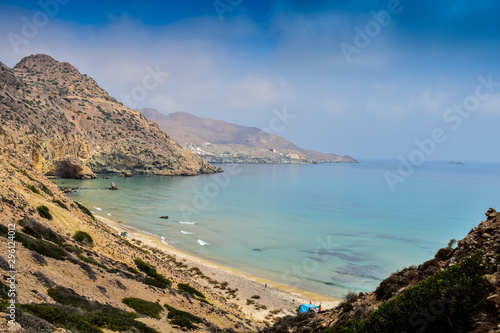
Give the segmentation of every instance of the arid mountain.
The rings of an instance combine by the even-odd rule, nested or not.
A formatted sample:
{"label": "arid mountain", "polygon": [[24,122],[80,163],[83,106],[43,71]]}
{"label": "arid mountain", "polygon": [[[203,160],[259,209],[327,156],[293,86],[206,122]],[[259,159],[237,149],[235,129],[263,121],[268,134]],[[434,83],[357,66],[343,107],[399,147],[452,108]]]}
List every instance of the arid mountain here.
{"label": "arid mountain", "polygon": [[23,58],[12,70],[0,62],[0,111],[1,119],[0,140],[4,146],[13,147],[45,174],[65,177],[88,178],[94,177],[94,173],[102,173],[107,172],[120,173],[128,171],[132,173],[171,175],[193,175],[220,171],[199,157],[183,148],[139,112],[128,109],[108,94],[91,78],[82,74],[70,64],[57,61],[46,55],[36,55]]}
{"label": "arid mountain", "polygon": [[[299,158],[304,157],[309,162],[341,162],[352,163],[356,161],[349,156],[341,156],[302,149],[291,142],[279,136],[265,132],[257,128],[237,125],[222,121],[196,117],[188,113],[178,112],[166,115],[154,109],[147,108],[140,110],[148,119],[159,124],[160,128],[170,135],[185,147],[195,147],[194,151],[197,151],[196,147],[200,148],[202,156],[211,156],[202,153],[206,152],[217,155],[226,151],[246,156],[266,157],[273,158],[269,151],[274,151],[274,158],[286,160],[286,155]],[[212,145],[206,145],[207,141]]]}

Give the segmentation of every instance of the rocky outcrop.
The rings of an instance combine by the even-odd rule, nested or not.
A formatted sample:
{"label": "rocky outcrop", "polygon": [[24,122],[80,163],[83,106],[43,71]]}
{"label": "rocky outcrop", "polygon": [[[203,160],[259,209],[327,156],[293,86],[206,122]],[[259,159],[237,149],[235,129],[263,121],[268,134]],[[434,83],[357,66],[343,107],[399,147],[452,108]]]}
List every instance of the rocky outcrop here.
{"label": "rocky outcrop", "polygon": [[68,154],[54,162],[54,173],[48,172],[47,175],[59,177],[63,178],[86,179],[95,179],[96,175],[92,171],[92,170],[76,157]]}
{"label": "rocky outcrop", "polygon": [[112,183],[111,181],[111,184],[109,188],[109,190],[118,190],[118,188],[113,181]]}
{"label": "rocky outcrop", "polygon": [[489,210],[484,214],[487,216],[487,220],[489,220],[497,218],[499,215],[499,214],[495,209],[491,208],[489,208]]}
{"label": "rocky outcrop", "polygon": [[91,78],[82,74],[74,67],[67,63],[59,62],[47,55],[35,55],[24,58],[12,69],[0,63],[0,110],[1,120],[0,141],[24,156],[44,174],[76,178],[93,178],[96,173],[115,173],[130,172],[136,174],[195,174],[221,172],[220,168],[213,167],[198,156],[183,148],[139,112],[129,109],[108,94]]}

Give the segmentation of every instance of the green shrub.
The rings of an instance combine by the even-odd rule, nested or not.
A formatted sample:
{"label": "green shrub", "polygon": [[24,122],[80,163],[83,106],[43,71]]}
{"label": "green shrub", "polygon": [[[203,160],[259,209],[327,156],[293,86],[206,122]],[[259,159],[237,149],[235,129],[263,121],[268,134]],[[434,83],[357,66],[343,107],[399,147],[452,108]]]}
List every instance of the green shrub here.
{"label": "green shrub", "polygon": [[64,261],[66,258],[66,254],[64,250],[60,247],[52,244],[43,240],[36,239],[34,242],[29,244],[28,248],[48,257],[55,258],[53,259]]}
{"label": "green shrub", "polygon": [[61,245],[64,243],[65,239],[61,236],[49,228],[34,220],[29,218],[18,221],[18,223],[23,227],[22,231],[36,238],[42,238],[50,241],[57,244]]}
{"label": "green shrub", "polygon": [[157,331],[140,322],[133,319],[137,317],[136,314],[123,311],[119,309],[110,307],[109,306],[99,311],[95,311],[91,313],[84,315],[84,318],[91,323],[99,327],[103,327],[111,330],[120,332],[127,331],[129,332],[136,331],[143,333],[158,333]]}
{"label": "green shrub", "polygon": [[60,304],[74,307],[79,308],[83,310],[90,311],[96,309],[96,305],[91,301],[84,297],[79,295],[73,290],[65,287],[57,286],[58,287],[48,289],[47,294],[53,299]]}
{"label": "green shrub", "polygon": [[205,295],[193,287],[187,284],[179,283],[178,285],[178,289],[182,291],[188,292],[189,294],[202,298],[206,298]]}
{"label": "green shrub", "polygon": [[151,265],[146,263],[142,259],[136,258],[138,259],[134,259],[134,262],[138,268],[148,276],[145,280],[145,284],[154,286],[160,288],[164,289],[172,284],[172,282],[161,274],[157,272],[155,267]]}
{"label": "green shrub", "polygon": [[80,203],[75,201],[75,203],[82,211],[83,212],[89,216],[94,220],[95,220],[95,219],[94,215],[90,212],[90,210]]}
{"label": "green shrub", "polygon": [[53,219],[52,215],[49,210],[49,208],[43,205],[37,207],[37,210],[39,214],[42,218],[47,218],[45,219],[51,220]]}
{"label": "green shrub", "polygon": [[35,179],[28,174],[25,170],[20,169],[19,171],[29,179],[32,181],[35,181]]}
{"label": "green shrub", "polygon": [[62,245],[65,250],[71,253],[80,254],[83,252],[77,247],[70,244],[64,244]]}
{"label": "green shrub", "polygon": [[146,325],[135,320],[139,316],[135,313],[132,313],[110,306],[91,301],[68,288],[57,286],[59,287],[48,289],[48,295],[60,304],[67,306],[68,308],[59,307],[62,312],[69,311],[73,313],[77,312],[74,308],[79,308],[78,312],[84,313],[78,317],[94,326],[109,329],[115,331],[136,331],[134,328],[140,332],[149,333],[157,333],[157,331],[151,328]]}
{"label": "green shrub", "polygon": [[66,254],[63,248],[41,239],[35,239],[30,236],[24,235],[20,233],[16,233],[16,241],[20,242],[27,248],[43,255],[49,257],[59,260],[66,260]]}
{"label": "green shrub", "polygon": [[152,265],[148,264],[142,260],[138,258],[133,260],[135,261],[134,262],[140,271],[144,272],[147,275],[151,277],[154,277],[158,275],[158,274],[155,267]]}
{"label": "green shrub", "polygon": [[62,308],[56,305],[42,304],[31,304],[27,305],[22,305],[21,309],[54,325],[70,330],[75,330],[81,333],[103,333],[103,331],[85,320],[82,315],[80,315],[66,311]]}
{"label": "green shrub", "polygon": [[40,183],[42,191],[51,196],[53,196],[53,194],[51,190],[45,185],[42,183]]}
{"label": "green shrub", "polygon": [[79,230],[75,232],[75,233],[72,237],[75,241],[81,244],[91,245],[93,244],[93,240],[91,236],[86,232]]}
{"label": "green shrub", "polygon": [[172,281],[160,274],[158,274],[155,278],[156,280],[169,286],[172,284]]}
{"label": "green shrub", "polygon": [[[468,331],[468,324],[478,310],[484,303],[488,294],[488,286],[484,276],[487,268],[478,254],[465,260],[460,263],[434,275],[421,282],[416,286],[406,290],[391,300],[385,303],[363,320],[355,321],[351,320],[346,323],[334,328],[328,329],[324,332],[346,333],[385,332],[457,332]],[[432,320],[428,319],[425,314],[432,313]]]}
{"label": "green shrub", "polygon": [[124,298],[122,301],[123,303],[132,308],[137,312],[153,318],[160,319],[160,314],[163,310],[162,306],[156,303],[151,302],[137,298]]}
{"label": "green shrub", "polygon": [[0,280],[0,299],[8,299],[8,293],[9,287],[2,282]]}
{"label": "green shrub", "polygon": [[186,328],[192,330],[199,328],[192,323],[201,323],[202,319],[201,318],[184,311],[178,310],[171,306],[166,304],[164,305],[169,311],[167,318],[171,319],[171,324]]}
{"label": "green shrub", "polygon": [[163,289],[165,289],[170,285],[156,279],[157,278],[146,277],[144,283],[147,285],[149,285]]}
{"label": "green shrub", "polygon": [[77,257],[81,259],[83,261],[90,264],[94,265],[103,269],[104,270],[108,271],[108,268],[104,265],[91,259],[86,257],[82,255],[77,255]]}
{"label": "green shrub", "polygon": [[40,195],[41,195],[41,194],[38,189],[33,186],[33,185],[28,184],[24,186],[26,187],[26,188],[30,190],[34,193]]}
{"label": "green shrub", "polygon": [[116,274],[117,273],[119,273],[121,277],[122,276],[128,279],[134,279],[134,277],[133,275],[116,268],[111,268],[113,269],[109,269],[108,272]]}
{"label": "green shrub", "polygon": [[3,225],[3,224],[0,223],[0,236],[5,237],[7,238],[8,236],[8,231],[9,231],[8,227]]}
{"label": "green shrub", "polygon": [[351,304],[357,301],[359,297],[359,296],[356,292],[349,290],[344,296],[344,298],[343,298],[346,303]]}
{"label": "green shrub", "polygon": [[127,265],[126,267],[128,271],[132,273],[137,274],[140,272],[138,271],[134,268]]}
{"label": "green shrub", "polygon": [[68,208],[62,201],[54,199],[52,202],[55,203],[60,206],[60,207],[65,209],[68,210]]}

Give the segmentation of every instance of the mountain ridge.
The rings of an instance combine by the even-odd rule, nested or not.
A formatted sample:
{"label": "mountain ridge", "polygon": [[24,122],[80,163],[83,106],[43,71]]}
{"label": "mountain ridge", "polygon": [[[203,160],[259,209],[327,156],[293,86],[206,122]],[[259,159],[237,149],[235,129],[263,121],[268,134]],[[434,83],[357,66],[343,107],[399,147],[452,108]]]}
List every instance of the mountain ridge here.
{"label": "mountain ridge", "polygon": [[[285,163],[295,160],[299,163],[326,162],[356,163],[357,161],[348,155],[342,156],[326,153],[322,153],[301,148],[280,136],[266,132],[258,128],[238,125],[223,121],[197,117],[189,113],[183,112],[177,112],[166,115],[155,109],[145,108],[139,110],[149,119],[159,124],[160,128],[168,133],[185,147],[190,147],[192,151],[197,152],[209,161],[221,161],[216,158],[224,155],[224,151],[234,152],[235,157],[242,158],[242,154],[274,159],[278,163]],[[219,148],[213,145],[220,145]]]}

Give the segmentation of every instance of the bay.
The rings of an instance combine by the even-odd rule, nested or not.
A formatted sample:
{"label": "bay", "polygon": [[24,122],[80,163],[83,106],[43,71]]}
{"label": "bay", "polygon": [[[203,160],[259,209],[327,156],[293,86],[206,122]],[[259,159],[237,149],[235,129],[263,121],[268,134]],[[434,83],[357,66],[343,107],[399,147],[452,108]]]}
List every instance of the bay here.
{"label": "bay", "polygon": [[[438,249],[447,245],[449,239],[462,239],[470,229],[485,219],[484,214],[489,207],[500,208],[500,164],[472,163],[457,165],[440,162],[426,162],[391,190],[385,175],[389,171],[397,174],[399,161],[381,160],[367,160],[357,164],[278,165],[218,165],[227,171],[222,174],[185,177],[136,176],[129,178],[114,176],[109,179],[81,180],[58,179],[54,181],[60,186],[81,188],[70,196],[96,213],[166,239],[169,244],[194,255],[255,275],[309,291],[339,298],[349,290],[370,291],[395,270],[431,259]],[[112,180],[119,187],[118,191],[106,190]],[[167,221],[158,217],[168,215]]]}

